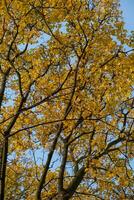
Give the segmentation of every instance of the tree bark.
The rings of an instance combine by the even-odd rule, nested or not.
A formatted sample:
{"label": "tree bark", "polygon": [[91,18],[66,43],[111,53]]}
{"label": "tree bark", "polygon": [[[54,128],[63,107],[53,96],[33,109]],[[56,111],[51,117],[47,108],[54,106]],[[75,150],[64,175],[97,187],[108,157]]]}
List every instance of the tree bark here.
{"label": "tree bark", "polygon": [[2,155],[1,170],[0,168],[1,172],[1,175],[0,179],[1,177],[0,184],[0,200],[4,200],[5,198],[5,186],[6,172],[7,159],[8,151],[8,138],[5,138],[4,142],[3,143],[2,151]]}

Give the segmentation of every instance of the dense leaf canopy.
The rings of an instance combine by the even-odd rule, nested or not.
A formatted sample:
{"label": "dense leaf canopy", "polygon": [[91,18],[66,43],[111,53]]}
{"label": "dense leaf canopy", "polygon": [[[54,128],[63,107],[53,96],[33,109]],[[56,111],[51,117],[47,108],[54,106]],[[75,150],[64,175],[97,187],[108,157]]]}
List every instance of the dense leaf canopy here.
{"label": "dense leaf canopy", "polygon": [[134,109],[133,87],[134,73],[134,39],[133,34],[128,33],[124,26],[119,5],[119,1],[114,0],[3,0],[0,3],[0,182],[1,200],[57,200],[66,200],[70,199],[77,200],[97,200],[102,199],[106,200],[113,199],[122,200],[133,199],[134,195],[134,187],[132,163],[134,154]]}

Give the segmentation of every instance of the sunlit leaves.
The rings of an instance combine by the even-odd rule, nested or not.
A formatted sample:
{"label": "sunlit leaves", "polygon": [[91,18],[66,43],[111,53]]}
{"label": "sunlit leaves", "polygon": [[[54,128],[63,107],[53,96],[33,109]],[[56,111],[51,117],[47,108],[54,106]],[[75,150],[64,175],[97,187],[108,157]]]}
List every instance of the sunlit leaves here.
{"label": "sunlit leaves", "polygon": [[[134,108],[133,97],[134,58],[132,41],[133,35],[129,36],[124,28],[118,1],[114,0],[92,1],[69,0],[65,1],[61,0],[57,1],[53,0],[39,1],[3,0],[0,6],[0,77],[1,81],[0,86],[1,111],[0,116],[0,128],[1,134],[0,138],[1,142],[8,140],[8,151],[3,155],[8,155],[6,167],[6,199],[25,199],[29,200],[41,197],[46,200],[50,197],[54,199],[59,198],[65,199],[65,195],[71,195],[67,198],[79,199],[78,195],[83,199],[119,199],[128,198],[128,194],[132,194],[133,186],[130,182],[132,179],[132,170],[131,163],[133,156],[133,148],[132,144],[134,140],[133,131],[133,108]],[[131,50],[126,51],[129,45]]]}

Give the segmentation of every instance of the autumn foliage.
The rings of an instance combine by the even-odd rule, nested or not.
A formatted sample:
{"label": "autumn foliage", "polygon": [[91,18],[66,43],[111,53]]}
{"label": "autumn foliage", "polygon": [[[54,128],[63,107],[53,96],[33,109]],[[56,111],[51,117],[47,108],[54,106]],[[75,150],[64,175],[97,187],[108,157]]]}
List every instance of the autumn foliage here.
{"label": "autumn foliage", "polygon": [[134,97],[133,93],[134,77],[134,38],[133,33],[129,33],[125,30],[122,18],[118,0],[21,0],[1,0],[0,3],[0,200],[66,200],[70,199],[75,200],[124,200],[128,200],[133,199],[134,195],[133,167],[134,145]]}

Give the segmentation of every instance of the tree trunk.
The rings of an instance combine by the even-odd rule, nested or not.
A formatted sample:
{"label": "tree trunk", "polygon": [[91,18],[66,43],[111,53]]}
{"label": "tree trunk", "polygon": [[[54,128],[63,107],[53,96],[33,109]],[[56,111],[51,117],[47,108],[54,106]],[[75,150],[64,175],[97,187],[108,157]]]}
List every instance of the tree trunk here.
{"label": "tree trunk", "polygon": [[1,172],[0,170],[0,200],[4,200],[5,196],[5,185],[6,171],[7,160],[8,148],[8,138],[5,138],[4,142],[3,140],[3,147],[1,149],[1,154],[2,152],[1,156],[1,160],[2,160],[0,168]]}

